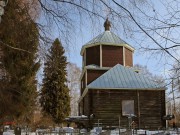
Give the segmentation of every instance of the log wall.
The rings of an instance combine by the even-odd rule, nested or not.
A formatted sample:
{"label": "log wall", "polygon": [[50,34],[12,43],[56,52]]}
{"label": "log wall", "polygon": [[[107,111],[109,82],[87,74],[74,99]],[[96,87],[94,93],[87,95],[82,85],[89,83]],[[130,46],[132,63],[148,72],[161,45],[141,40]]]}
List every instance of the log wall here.
{"label": "log wall", "polygon": [[120,64],[123,65],[123,47],[121,46],[111,46],[106,45],[102,46],[102,66],[105,67],[112,67],[116,65],[116,64]]}
{"label": "log wall", "polygon": [[129,66],[132,67],[133,65],[133,55],[132,51],[126,48],[125,49],[125,66]]}
{"label": "log wall", "polygon": [[86,63],[85,61],[87,67],[88,64],[89,65],[94,64],[98,66],[100,66],[100,46],[92,46],[94,47],[90,47],[86,49]]}
{"label": "log wall", "polygon": [[108,70],[87,70],[87,86],[89,84],[103,74]]}
{"label": "log wall", "polygon": [[[99,119],[100,126],[104,127],[105,128],[109,128],[118,127],[119,123],[119,116],[120,118],[120,126],[126,128],[128,127],[128,119],[126,116],[122,116],[122,100],[134,100],[134,107],[135,115],[138,116],[132,119],[134,120],[136,124],[136,128],[146,129],[144,128],[153,129],[157,129],[160,127],[165,127],[165,121],[161,119],[165,114],[165,91],[156,90],[137,91],[139,90],[89,90],[88,94],[85,97],[84,114],[88,116],[91,114],[95,114],[95,118],[91,121],[92,126],[97,126],[98,121]],[[139,108],[138,106],[139,103]]]}

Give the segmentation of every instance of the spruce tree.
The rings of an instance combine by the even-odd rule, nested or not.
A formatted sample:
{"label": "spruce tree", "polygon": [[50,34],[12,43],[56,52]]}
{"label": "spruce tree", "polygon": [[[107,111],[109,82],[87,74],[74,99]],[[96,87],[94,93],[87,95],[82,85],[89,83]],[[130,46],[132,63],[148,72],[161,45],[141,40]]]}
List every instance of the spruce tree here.
{"label": "spruce tree", "polygon": [[[36,58],[38,49],[39,41],[38,29],[36,24],[29,15],[25,6],[21,6],[23,1],[15,0],[10,0],[5,8],[5,13],[2,18],[0,25],[0,41],[1,39],[0,47],[2,52],[1,61],[6,73],[6,77],[4,80],[0,80],[0,99],[5,98],[3,97],[8,97],[8,100],[0,100],[0,116],[3,117],[9,116],[17,118],[21,120],[30,120],[34,110],[37,95],[36,78],[36,74],[39,67],[39,63]],[[19,49],[12,49],[17,48]]]}
{"label": "spruce tree", "polygon": [[50,49],[45,63],[44,72],[43,86],[41,90],[41,94],[40,101],[42,108],[43,112],[44,112],[52,117],[53,121],[58,124],[63,122],[63,121],[70,113],[70,101],[69,90],[67,86],[67,73],[66,69],[67,63],[66,57],[64,55],[65,52],[63,47],[58,39],[55,39],[55,40]]}

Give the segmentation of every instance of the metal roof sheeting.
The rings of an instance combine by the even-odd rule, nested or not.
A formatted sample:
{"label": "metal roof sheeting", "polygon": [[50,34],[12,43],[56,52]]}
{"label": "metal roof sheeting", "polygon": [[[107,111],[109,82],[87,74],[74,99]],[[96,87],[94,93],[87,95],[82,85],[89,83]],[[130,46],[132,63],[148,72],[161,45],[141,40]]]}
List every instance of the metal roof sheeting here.
{"label": "metal roof sheeting", "polygon": [[110,88],[115,89],[119,88],[124,89],[165,89],[164,84],[158,84],[155,82],[147,78],[140,74],[135,72],[132,68],[125,67],[119,64],[118,64],[112,68],[95,80],[86,87],[89,88],[96,88],[94,89],[101,88],[99,89],[103,88],[106,89]]}
{"label": "metal roof sheeting", "polygon": [[106,31],[96,37],[94,38],[86,44],[85,45],[93,44],[98,43],[105,43],[120,44],[128,44],[126,42],[121,39],[113,33],[109,31]]}
{"label": "metal roof sheeting", "polygon": [[86,48],[91,47],[97,45],[101,45],[99,44],[104,45],[120,46],[124,46],[128,48],[133,51],[134,51],[134,48],[128,44],[119,37],[110,31],[106,31],[96,37],[94,38],[83,46],[81,50],[81,55],[82,55],[85,49]]}

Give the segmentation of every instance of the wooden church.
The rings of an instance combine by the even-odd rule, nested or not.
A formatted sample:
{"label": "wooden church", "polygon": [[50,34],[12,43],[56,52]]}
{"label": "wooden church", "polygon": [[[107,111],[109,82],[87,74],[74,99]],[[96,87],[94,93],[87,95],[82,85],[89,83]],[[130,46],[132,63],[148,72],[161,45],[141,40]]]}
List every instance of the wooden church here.
{"label": "wooden church", "polygon": [[79,115],[85,115],[89,117],[93,115],[95,117],[89,119],[86,124],[86,127],[97,127],[98,125],[104,128],[115,128],[119,126],[124,128],[128,127],[129,122],[127,117],[132,117],[135,127],[141,129],[155,129],[166,126],[166,122],[162,118],[165,114],[165,87],[159,85],[138,73],[133,69],[133,56],[134,48],[121,39],[116,35],[110,31],[111,22],[107,19],[104,24],[105,30],[104,32],[93,39],[83,46],[81,50],[81,54],[83,58],[83,69],[81,77],[81,93],[79,101]]}

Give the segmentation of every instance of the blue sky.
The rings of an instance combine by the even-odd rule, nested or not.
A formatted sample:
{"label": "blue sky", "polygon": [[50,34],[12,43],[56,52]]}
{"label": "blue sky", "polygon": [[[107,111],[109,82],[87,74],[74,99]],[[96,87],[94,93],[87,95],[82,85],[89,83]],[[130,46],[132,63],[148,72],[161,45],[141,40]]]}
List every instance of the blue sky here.
{"label": "blue sky", "polygon": [[[165,55],[158,52],[147,52],[143,51],[140,49],[140,45],[143,46],[148,46],[151,48],[157,48],[158,46],[147,36],[144,33],[140,32],[134,32],[129,31],[129,33],[123,31],[123,24],[118,20],[110,15],[109,20],[111,21],[112,25],[111,31],[117,35],[136,49],[134,55],[134,64],[139,64],[147,66],[150,71],[151,72],[158,75],[163,75],[163,76],[167,75],[167,70],[169,70],[174,62],[174,60],[170,57]],[[77,26],[75,30],[75,34],[72,37],[73,47],[71,47],[67,54],[69,61],[75,63],[80,67],[81,67],[82,63],[82,59],[80,55],[80,51],[82,46],[96,36],[104,32],[104,28],[103,25],[105,20],[96,20],[96,18],[94,18],[94,23],[87,22],[87,21],[91,21],[87,18],[81,23],[80,24],[78,19],[76,19],[75,23]],[[178,6],[176,6],[177,2],[172,2],[168,4],[168,2],[162,1],[150,1],[152,2],[147,5],[140,5],[140,9],[143,11],[147,11],[148,15],[152,16],[152,18],[157,18],[158,14],[159,19],[165,19],[169,23],[168,21],[170,14],[173,10],[171,7],[167,8],[167,6],[172,6],[178,9]],[[155,26],[163,25],[161,23],[148,20],[144,18],[143,14],[139,14],[137,18],[138,22],[143,25],[150,26],[155,22]],[[168,46],[172,44],[171,43],[164,40],[161,40],[160,36],[156,35],[153,35],[156,33],[150,32],[149,33],[149,34],[154,36],[154,37],[160,44],[164,46]],[[180,39],[179,36],[178,30],[176,31],[176,30],[171,32],[169,36],[173,39],[173,38]],[[129,29],[133,31],[139,30],[135,24],[131,21],[132,24],[128,24],[135,28],[131,28]],[[129,6],[131,13],[132,11],[135,15],[137,11],[133,9],[133,6]],[[106,16],[106,10],[105,8],[102,12],[102,16]],[[177,52],[173,51],[174,55],[176,56],[180,56],[178,50]],[[156,31],[158,32],[163,35],[163,34],[167,34],[166,31]],[[171,19],[170,23],[176,22],[176,20]],[[159,13],[156,15],[155,12]],[[119,7],[115,7],[113,8],[117,8]],[[125,4],[123,5],[126,5],[126,1]]]}
{"label": "blue sky", "polygon": [[[111,31],[135,48],[133,60],[133,64],[139,64],[147,67],[152,74],[161,75],[165,77],[169,77],[169,72],[167,72],[175,61],[171,58],[157,52],[144,52],[138,48],[142,45],[146,45],[153,48],[157,48],[157,45],[152,42],[152,40],[143,33],[139,32],[131,33],[133,31],[140,30],[133,24],[132,20],[128,19],[124,23],[129,23],[131,27],[128,33],[128,26],[126,32],[124,32],[123,25],[117,18],[113,18],[110,14],[109,19],[111,22],[112,28],[111,26]],[[82,67],[82,58],[80,54],[80,49],[81,51],[82,46],[95,37],[105,31],[103,25],[105,20],[101,19],[93,18],[89,19],[88,16],[83,16],[83,13],[81,19],[73,10],[69,10],[71,19],[75,27],[72,27],[68,34],[70,35],[68,45],[66,42],[66,33],[62,33],[58,31],[58,29],[55,24],[51,19],[50,24],[50,28],[46,29],[51,36],[52,39],[58,38],[61,40],[64,47],[66,51],[66,55],[68,59],[68,61],[77,64],[78,67]],[[151,1],[151,5],[141,5],[141,9],[150,13],[150,15],[154,18],[158,17],[154,14],[154,10],[159,13],[159,16],[162,20],[167,18],[167,22],[169,23],[169,16],[168,12],[176,9],[171,9],[167,10],[161,2],[164,2],[168,6],[172,4],[177,10],[180,8],[177,4],[179,3],[176,1],[172,1],[169,5],[163,0],[156,1],[152,0],[146,0]],[[155,23],[155,26],[162,25],[161,23],[148,20],[141,15],[137,17],[140,24],[150,26]],[[173,39],[174,37],[179,40],[176,42],[180,43],[179,38],[180,40],[180,28],[176,30],[171,32],[169,36]],[[165,46],[171,45],[170,43],[165,41],[161,41],[160,37],[155,35],[154,38],[161,44]],[[107,9],[102,10],[102,14],[106,19],[107,13]],[[46,24],[45,18],[41,18],[40,21]],[[157,31],[161,34],[167,34],[166,31]],[[132,13],[136,14],[136,10],[133,10],[131,6],[130,7]],[[179,52],[174,51],[175,55],[180,57]],[[175,20],[170,20],[170,23],[176,23]],[[156,33],[150,32],[148,34],[152,35]],[[42,80],[42,76],[40,75],[40,79],[38,80]],[[60,25],[61,28],[65,26]],[[125,13],[123,14],[126,18]],[[177,17],[179,17],[178,15],[177,13]],[[67,28],[61,29],[63,30]],[[118,11],[121,12],[123,11]]]}
{"label": "blue sky", "polygon": [[[51,35],[51,39],[59,37],[61,41],[66,50],[66,54],[69,61],[76,64],[81,68],[82,62],[82,58],[80,54],[81,47],[93,38],[98,35],[105,31],[103,25],[105,20],[96,18],[97,17],[88,18],[88,16],[83,13],[81,17],[76,14],[74,9],[71,6],[66,13],[70,13],[71,22],[75,27],[68,26],[72,29],[67,33],[63,33],[58,31],[58,27],[52,21],[48,31]],[[111,21],[112,25],[111,31],[117,35],[136,49],[134,55],[134,64],[139,64],[144,65],[153,73],[159,75],[164,75],[174,61],[170,57],[166,57],[162,54],[151,52],[145,52],[139,49],[141,45],[142,46],[147,46],[156,48],[158,46],[153,43],[151,39],[141,32],[131,32],[134,31],[139,31],[139,30],[132,20],[125,16],[127,14],[122,13],[122,18],[125,19],[129,22],[130,27],[125,26],[116,18],[120,18],[119,16],[115,18],[109,14],[109,20]],[[145,5],[141,4],[139,8],[143,11],[147,11],[153,18],[157,17],[155,13],[157,11],[160,15],[160,19],[168,18],[169,17],[165,7],[160,1],[152,1],[149,5]],[[141,25],[151,26],[154,22],[150,20],[146,20],[142,13],[138,14],[140,12],[131,5],[128,5],[125,1],[123,4],[127,6],[133,14],[138,16],[136,18]],[[160,44],[164,44],[166,45],[165,41],[161,41],[160,36],[152,35],[155,33],[150,32],[149,34],[154,36],[154,37]],[[105,8],[101,10],[103,16],[106,18],[107,14],[107,9]],[[171,34],[171,37],[176,37],[178,40],[179,33],[175,31],[175,32]],[[66,40],[66,34],[69,34],[68,40],[69,42],[67,45]],[[66,27],[60,24],[60,27],[65,31]],[[159,26],[159,22],[156,22],[155,26]],[[118,9],[118,7],[113,5],[111,6]],[[126,27],[127,31],[124,31],[124,27]],[[42,23],[45,19],[41,19]],[[118,10],[116,11],[123,12]],[[175,54],[178,55],[180,54]]]}
{"label": "blue sky", "polygon": [[[82,58],[80,54],[80,51],[83,45],[85,44],[93,38],[102,33],[103,31],[104,33],[103,21],[101,25],[100,31],[96,32],[91,32],[93,31],[89,28],[88,27],[83,29],[82,33],[80,33],[74,38],[76,39],[74,43],[74,48],[73,46],[70,50],[70,52],[67,52],[67,56],[69,61],[76,64],[80,67],[82,66]],[[122,39],[128,43],[136,49],[134,53],[134,62],[132,63],[137,64],[146,65],[151,72],[155,74],[162,74],[163,69],[164,70],[160,63],[158,62],[156,58],[154,58],[147,53],[143,53],[141,52],[135,47],[138,45],[129,38],[124,37],[122,34],[120,36],[112,27],[111,31],[117,35]]]}

